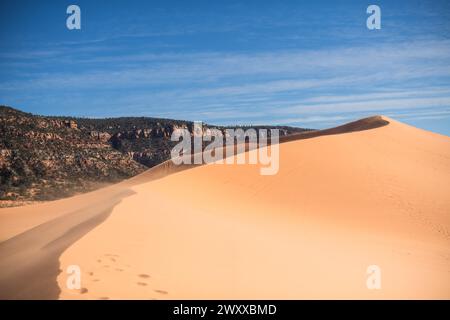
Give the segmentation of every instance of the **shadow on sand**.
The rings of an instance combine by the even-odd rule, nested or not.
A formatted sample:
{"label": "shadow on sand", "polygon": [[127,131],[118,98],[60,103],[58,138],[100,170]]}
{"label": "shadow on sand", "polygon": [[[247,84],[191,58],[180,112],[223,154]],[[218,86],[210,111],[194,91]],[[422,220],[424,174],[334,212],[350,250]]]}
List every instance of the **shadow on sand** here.
{"label": "shadow on sand", "polygon": [[57,281],[57,277],[61,271],[59,267],[59,257],[66,249],[95,227],[104,221],[110,214],[115,206],[119,204],[123,198],[135,194],[130,190],[124,190],[113,195],[106,201],[78,210],[69,213],[35,227],[12,238],[0,243],[0,299],[58,299],[60,291]]}

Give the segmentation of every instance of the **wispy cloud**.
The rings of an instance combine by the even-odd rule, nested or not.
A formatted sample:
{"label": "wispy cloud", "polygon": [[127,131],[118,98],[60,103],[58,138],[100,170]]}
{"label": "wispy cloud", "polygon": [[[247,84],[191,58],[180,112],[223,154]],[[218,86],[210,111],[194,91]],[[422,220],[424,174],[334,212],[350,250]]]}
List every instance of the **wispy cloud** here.
{"label": "wispy cloud", "polygon": [[[365,115],[384,113],[396,114],[405,118],[447,117],[450,104],[450,40],[429,40],[363,45],[344,47],[336,46],[305,50],[277,50],[254,52],[225,52],[217,51],[148,53],[145,49],[133,53],[121,47],[109,47],[106,41],[92,41],[79,46],[64,45],[57,47],[13,54],[1,53],[0,70],[6,71],[0,77],[0,95],[3,103],[14,105],[37,103],[65,106],[51,113],[70,113],[83,116],[147,115],[200,120],[217,123],[269,123],[323,126]],[[86,103],[90,106],[81,110],[77,107]]]}

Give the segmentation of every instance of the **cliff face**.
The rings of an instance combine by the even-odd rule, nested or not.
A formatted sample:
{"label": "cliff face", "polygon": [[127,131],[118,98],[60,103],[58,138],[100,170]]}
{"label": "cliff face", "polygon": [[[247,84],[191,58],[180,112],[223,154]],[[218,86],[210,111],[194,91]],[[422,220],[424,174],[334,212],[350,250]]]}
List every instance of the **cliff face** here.
{"label": "cliff face", "polygon": [[152,167],[170,158],[170,150],[177,143],[171,141],[170,138],[174,130],[178,128],[185,128],[192,131],[192,122],[163,119],[145,118],[141,117],[139,118],[123,118],[101,119],[78,119],[77,121],[82,130],[87,130],[93,136],[102,141],[106,142],[114,149],[119,151],[135,161],[147,167]]}
{"label": "cliff face", "polygon": [[[0,200],[52,200],[92,190],[102,185],[119,181],[135,175],[170,158],[170,151],[176,143],[170,140],[173,131],[179,128],[186,128],[192,133],[193,122],[140,117],[136,118],[126,118],[92,119],[61,117],[51,117],[37,116],[8,107],[0,106]],[[285,127],[279,127],[282,135],[303,131],[304,129]],[[225,127],[215,127],[223,131]]]}
{"label": "cliff face", "polygon": [[91,190],[105,183],[115,182],[132,176],[146,169],[146,167],[138,163],[125,154],[112,148],[105,136],[93,135],[89,131],[79,127],[76,120],[68,120],[35,116],[0,106],[0,200],[46,200],[59,198],[79,192]]}

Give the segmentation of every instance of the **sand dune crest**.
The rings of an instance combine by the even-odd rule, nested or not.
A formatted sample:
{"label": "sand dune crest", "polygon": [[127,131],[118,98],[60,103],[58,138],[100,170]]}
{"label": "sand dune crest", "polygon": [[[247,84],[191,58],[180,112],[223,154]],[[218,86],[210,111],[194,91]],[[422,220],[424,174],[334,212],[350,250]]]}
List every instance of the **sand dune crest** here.
{"label": "sand dune crest", "polygon": [[[242,299],[275,298],[299,299],[306,298],[450,298],[450,195],[450,138],[414,128],[385,117],[376,116],[332,129],[306,133],[286,139],[280,146],[280,172],[274,176],[261,176],[256,165],[203,165],[180,171],[167,163],[120,184],[77,197],[34,206],[0,210],[1,236],[0,251],[2,273],[0,287],[12,290],[7,283],[17,275],[10,269],[31,257],[42,262],[52,243],[58,248],[52,253],[59,256],[59,275],[53,292],[36,292],[25,285],[13,293],[3,290],[5,297],[38,297],[70,299],[176,299],[225,298]],[[66,267],[74,264],[81,267],[83,292],[66,289]],[[371,265],[378,265],[382,273],[382,290],[368,290],[366,269]],[[81,232],[76,227],[95,217],[103,221],[97,221]],[[99,202],[108,208],[108,214],[102,216]],[[31,245],[30,240],[46,235],[42,240]],[[33,268],[34,260],[30,260],[28,268]]]}

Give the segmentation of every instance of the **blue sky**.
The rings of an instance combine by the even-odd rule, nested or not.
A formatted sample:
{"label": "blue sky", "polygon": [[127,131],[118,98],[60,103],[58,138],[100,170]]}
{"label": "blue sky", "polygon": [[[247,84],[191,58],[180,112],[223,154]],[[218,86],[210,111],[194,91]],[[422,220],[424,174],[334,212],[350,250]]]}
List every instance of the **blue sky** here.
{"label": "blue sky", "polygon": [[[195,1],[14,1],[2,0],[0,6],[0,103],[38,114],[98,117],[131,116],[150,116],[203,121],[216,124],[276,124],[320,128],[332,126],[369,115],[384,114],[419,127],[450,135],[450,1],[429,1]],[[382,30],[367,30],[366,25],[366,7],[371,4],[380,5],[382,14]],[[75,3],[81,7],[81,30],[67,30],[66,25],[66,7]]]}

